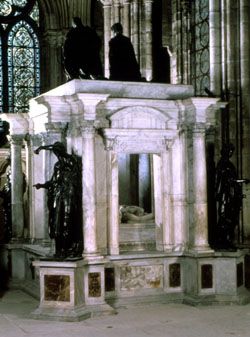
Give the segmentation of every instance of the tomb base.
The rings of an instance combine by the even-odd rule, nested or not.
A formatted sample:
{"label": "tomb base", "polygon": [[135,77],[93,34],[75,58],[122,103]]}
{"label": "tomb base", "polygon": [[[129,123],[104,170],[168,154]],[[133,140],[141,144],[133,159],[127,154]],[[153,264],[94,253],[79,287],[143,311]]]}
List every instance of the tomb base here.
{"label": "tomb base", "polygon": [[39,269],[40,291],[40,303],[38,308],[30,314],[32,317],[38,319],[45,319],[63,321],[78,321],[86,319],[93,316],[100,315],[114,314],[115,310],[104,301],[104,263],[103,259],[98,259],[89,263],[82,259],[71,261],[57,261],[42,259],[33,262],[34,267]]}

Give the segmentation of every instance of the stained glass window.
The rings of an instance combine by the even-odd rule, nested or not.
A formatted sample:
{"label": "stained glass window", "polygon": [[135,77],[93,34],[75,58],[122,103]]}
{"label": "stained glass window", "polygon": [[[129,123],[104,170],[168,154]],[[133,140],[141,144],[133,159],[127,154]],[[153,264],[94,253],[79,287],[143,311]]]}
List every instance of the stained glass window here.
{"label": "stained glass window", "polygon": [[0,104],[1,112],[6,112],[15,113],[28,111],[29,100],[34,97],[40,94],[40,62],[39,39],[39,9],[36,0],[4,0],[0,2],[0,42],[0,54],[1,58],[0,69]]}
{"label": "stained glass window", "polygon": [[192,23],[191,27],[192,37],[192,43],[191,58],[192,62],[191,66],[192,82],[194,86],[195,90],[195,96],[201,96],[206,95],[204,91],[205,87],[209,89],[210,84],[209,51],[209,0],[193,0],[192,7]]}

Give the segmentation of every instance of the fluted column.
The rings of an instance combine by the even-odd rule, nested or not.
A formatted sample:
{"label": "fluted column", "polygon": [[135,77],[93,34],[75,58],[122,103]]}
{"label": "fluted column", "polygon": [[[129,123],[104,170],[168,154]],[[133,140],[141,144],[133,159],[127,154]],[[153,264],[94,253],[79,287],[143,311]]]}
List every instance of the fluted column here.
{"label": "fluted column", "polygon": [[210,55],[210,89],[216,96],[220,96],[221,92],[221,76],[222,78],[221,69],[221,30],[220,7],[220,0],[210,0],[209,5],[209,37],[210,49],[209,47]]}
{"label": "fluted column", "polygon": [[111,37],[111,7],[112,1],[110,0],[101,0],[102,4],[103,4],[104,22],[104,71],[105,77],[109,78],[109,41]]}
{"label": "fluted column", "polygon": [[147,81],[148,81],[152,80],[153,74],[152,76],[153,68],[152,45],[152,8],[153,0],[144,0],[145,6],[145,45],[144,43],[145,49],[145,73]]}
{"label": "fluted column", "polygon": [[23,181],[22,160],[22,156],[21,154],[24,135],[12,135],[11,138],[11,197],[11,201],[12,223],[12,239],[19,239],[23,237],[24,223],[23,197]]}
{"label": "fluted column", "polygon": [[124,4],[123,11],[123,22],[124,34],[129,37],[130,37],[130,0],[124,0],[123,3]]}
{"label": "fluted column", "polygon": [[194,240],[193,245],[195,250],[209,250],[208,239],[208,226],[207,203],[207,184],[206,161],[205,138],[205,126],[202,124],[196,124],[192,130],[193,134],[193,195],[194,200],[193,209]]}
{"label": "fluted column", "polygon": [[87,257],[89,256],[93,256],[97,254],[96,215],[96,198],[95,163],[95,129],[92,122],[84,121],[81,127],[83,144],[82,147],[82,192],[83,214],[83,222],[84,244],[84,249],[83,256]]}

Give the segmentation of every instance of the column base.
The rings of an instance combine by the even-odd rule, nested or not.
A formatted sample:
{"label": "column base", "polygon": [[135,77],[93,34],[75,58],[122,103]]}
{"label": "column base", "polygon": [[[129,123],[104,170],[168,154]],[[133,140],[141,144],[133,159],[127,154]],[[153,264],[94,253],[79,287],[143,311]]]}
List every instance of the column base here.
{"label": "column base", "polygon": [[99,254],[99,252],[94,252],[96,253],[83,253],[82,256],[85,261],[100,261],[104,259],[104,256]]}
{"label": "column base", "polygon": [[194,246],[192,247],[188,250],[190,253],[199,254],[197,255],[202,254],[207,254],[214,253],[214,250],[208,245],[204,246]]}

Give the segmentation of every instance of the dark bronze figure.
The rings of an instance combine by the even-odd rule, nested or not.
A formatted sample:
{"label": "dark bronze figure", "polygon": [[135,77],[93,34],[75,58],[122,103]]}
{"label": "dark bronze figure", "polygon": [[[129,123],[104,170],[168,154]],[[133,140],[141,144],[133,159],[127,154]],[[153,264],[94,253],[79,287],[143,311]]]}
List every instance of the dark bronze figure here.
{"label": "dark bronze figure", "polygon": [[220,249],[230,249],[234,248],[235,234],[235,230],[239,224],[239,217],[242,204],[242,198],[244,197],[242,193],[242,182],[248,183],[248,179],[238,179],[236,169],[234,165],[230,160],[234,150],[233,144],[224,144],[221,151],[221,157],[216,168],[216,177],[215,181],[216,187],[217,217],[217,232],[215,242],[215,248]]}
{"label": "dark bronze figure", "polygon": [[140,71],[139,66],[137,62],[133,46],[129,38],[123,35],[123,26],[119,23],[115,23],[111,28],[111,29],[115,36],[109,41],[109,56],[110,76],[110,80],[125,81],[140,81],[142,80]]}
{"label": "dark bronze figure", "polygon": [[49,234],[51,239],[55,239],[55,257],[58,258],[63,259],[71,257],[80,257],[82,253],[83,245],[82,233],[81,216],[81,170],[77,156],[68,154],[63,143],[59,142],[55,142],[53,145],[41,146],[35,150],[35,154],[39,154],[40,150],[50,150],[57,156],[58,160],[54,166],[54,171],[51,179],[43,184],[37,183],[39,184],[34,185],[37,189],[44,188],[48,190],[48,198],[47,202],[49,213]]}
{"label": "dark bronze figure", "polygon": [[63,49],[64,66],[66,74],[68,80],[77,79],[103,79],[103,73],[101,61],[100,59],[101,41],[99,37],[94,29],[88,26],[84,26],[81,21],[80,17],[74,17],[72,21],[72,27],[67,34],[66,37]]}
{"label": "dark bronze figure", "polygon": [[[7,180],[4,185],[2,189],[0,191],[0,197],[3,201],[1,206],[3,210],[3,217],[4,215],[3,224],[3,232],[2,239],[5,243],[9,242],[12,236],[12,232],[11,213],[11,172],[9,171],[6,176]],[[7,157],[4,162],[1,169],[0,175],[4,173],[9,165],[10,165],[10,157]]]}
{"label": "dark bronze figure", "polygon": [[0,147],[1,147],[7,144],[8,141],[7,136],[9,133],[9,123],[5,121],[2,121],[0,118]]}

